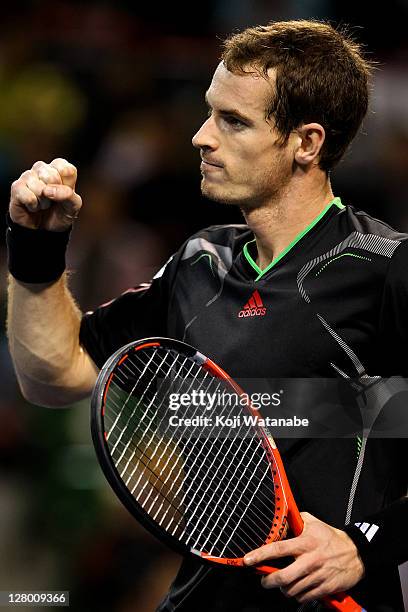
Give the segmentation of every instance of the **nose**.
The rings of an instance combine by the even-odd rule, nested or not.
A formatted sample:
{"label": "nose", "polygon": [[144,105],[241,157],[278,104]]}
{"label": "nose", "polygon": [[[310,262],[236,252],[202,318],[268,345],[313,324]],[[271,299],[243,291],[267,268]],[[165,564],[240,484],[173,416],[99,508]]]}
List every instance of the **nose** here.
{"label": "nose", "polygon": [[197,132],[192,139],[192,143],[195,148],[204,149],[208,149],[215,150],[218,146],[218,142],[216,138],[214,120],[212,116],[205,121]]}

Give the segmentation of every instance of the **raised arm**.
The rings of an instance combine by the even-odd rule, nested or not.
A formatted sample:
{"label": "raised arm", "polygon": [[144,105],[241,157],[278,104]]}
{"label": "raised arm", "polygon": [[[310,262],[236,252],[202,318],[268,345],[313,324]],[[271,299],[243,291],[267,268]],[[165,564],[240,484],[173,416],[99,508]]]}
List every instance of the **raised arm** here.
{"label": "raised arm", "polygon": [[8,333],[10,350],[22,393],[30,402],[48,406],[62,406],[78,400],[90,394],[97,376],[97,369],[87,353],[79,344],[79,333],[81,314],[68,289],[64,270],[64,254],[73,220],[78,214],[82,204],[81,198],[75,191],[77,173],[75,167],[65,160],[58,158],[49,163],[37,162],[12,185],[9,213],[8,243],[9,249],[9,268]]}

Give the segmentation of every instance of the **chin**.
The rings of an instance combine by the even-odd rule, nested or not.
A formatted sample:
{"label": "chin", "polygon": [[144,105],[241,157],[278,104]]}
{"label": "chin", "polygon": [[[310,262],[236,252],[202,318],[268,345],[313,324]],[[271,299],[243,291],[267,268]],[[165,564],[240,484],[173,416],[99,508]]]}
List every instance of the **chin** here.
{"label": "chin", "polygon": [[215,186],[207,185],[204,179],[201,184],[201,192],[203,196],[212,201],[222,204],[232,206],[236,206],[244,210],[251,210],[258,207],[255,198],[246,198],[223,190]]}
{"label": "chin", "polygon": [[240,205],[240,202],[230,193],[228,193],[217,185],[209,185],[207,181],[204,178],[201,183],[201,192],[203,196],[215,202],[227,205]]}

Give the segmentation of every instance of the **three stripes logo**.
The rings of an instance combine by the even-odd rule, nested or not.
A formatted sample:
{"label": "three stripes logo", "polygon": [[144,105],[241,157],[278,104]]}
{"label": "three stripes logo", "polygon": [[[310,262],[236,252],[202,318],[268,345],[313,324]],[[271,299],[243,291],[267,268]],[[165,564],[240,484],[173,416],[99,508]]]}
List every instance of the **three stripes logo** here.
{"label": "three stripes logo", "polygon": [[238,316],[240,318],[246,317],[263,316],[265,315],[267,310],[264,306],[258,290],[255,290],[252,295],[248,301],[244,306],[242,310],[239,311]]}
{"label": "three stripes logo", "polygon": [[373,537],[380,527],[374,524],[370,524],[365,522],[362,523],[358,522],[354,524],[356,525],[365,536],[369,542],[370,542]]}

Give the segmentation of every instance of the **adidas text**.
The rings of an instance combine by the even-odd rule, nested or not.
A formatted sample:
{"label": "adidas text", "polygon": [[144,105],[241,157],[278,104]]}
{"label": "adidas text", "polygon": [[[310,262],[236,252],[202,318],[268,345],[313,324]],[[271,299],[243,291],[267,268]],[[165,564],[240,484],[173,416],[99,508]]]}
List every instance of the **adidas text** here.
{"label": "adidas text", "polygon": [[264,316],[266,313],[266,308],[264,307],[262,308],[258,308],[244,309],[240,311],[239,310],[238,317],[240,318],[245,317]]}

